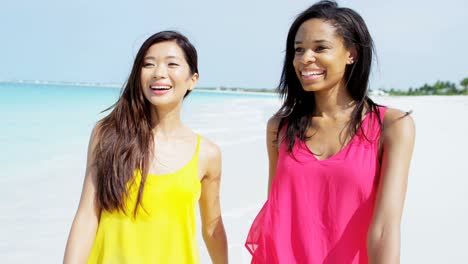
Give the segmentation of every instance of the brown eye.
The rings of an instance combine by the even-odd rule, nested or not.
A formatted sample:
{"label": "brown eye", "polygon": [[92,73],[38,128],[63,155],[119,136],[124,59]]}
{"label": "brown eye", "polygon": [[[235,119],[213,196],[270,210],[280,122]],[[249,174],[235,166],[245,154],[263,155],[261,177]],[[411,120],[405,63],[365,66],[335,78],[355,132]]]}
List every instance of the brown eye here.
{"label": "brown eye", "polygon": [[318,46],[315,50],[315,52],[319,52],[324,50],[328,48],[323,46]]}
{"label": "brown eye", "polygon": [[295,47],[295,53],[301,53],[305,50],[301,47],[297,47],[296,49]]}

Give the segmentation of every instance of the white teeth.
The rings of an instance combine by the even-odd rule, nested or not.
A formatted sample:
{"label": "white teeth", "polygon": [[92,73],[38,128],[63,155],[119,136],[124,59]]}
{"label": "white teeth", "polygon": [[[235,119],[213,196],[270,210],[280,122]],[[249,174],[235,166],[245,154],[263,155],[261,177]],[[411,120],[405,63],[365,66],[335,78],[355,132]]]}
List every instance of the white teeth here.
{"label": "white teeth", "polygon": [[320,72],[315,71],[313,72],[302,72],[302,76],[319,75],[323,73],[321,70]]}
{"label": "white teeth", "polygon": [[170,89],[170,86],[152,86],[149,88],[154,89],[166,89],[164,90]]}

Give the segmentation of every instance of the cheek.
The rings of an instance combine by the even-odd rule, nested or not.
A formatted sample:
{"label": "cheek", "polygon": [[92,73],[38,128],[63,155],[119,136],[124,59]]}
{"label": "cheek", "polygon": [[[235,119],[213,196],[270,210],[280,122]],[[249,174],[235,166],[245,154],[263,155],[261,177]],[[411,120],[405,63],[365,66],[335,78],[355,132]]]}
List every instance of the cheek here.
{"label": "cheek", "polygon": [[186,75],[184,71],[180,70],[173,72],[173,78],[179,81],[183,81],[185,80],[187,75]]}
{"label": "cheek", "polygon": [[345,70],[344,69],[346,65],[345,61],[344,61],[340,58],[338,58],[330,56],[324,56],[321,61],[327,69],[327,72],[330,73],[336,74],[341,72]]}
{"label": "cheek", "polygon": [[146,71],[142,70],[140,74],[140,83],[143,87],[147,81],[149,76],[148,77],[149,73]]}
{"label": "cheek", "polygon": [[299,65],[301,59],[299,55],[295,53],[293,56],[294,56],[292,62],[295,68],[296,67]]}
{"label": "cheek", "polygon": [[335,62],[333,66],[335,74],[340,75],[344,75],[344,74],[346,67],[346,63],[342,61]]}
{"label": "cheek", "polygon": [[300,63],[298,59],[294,58],[292,63],[293,65],[293,67],[296,73],[299,73],[299,69]]}
{"label": "cheek", "polygon": [[189,71],[188,71],[184,69],[180,69],[180,70],[173,71],[171,75],[173,80],[174,80],[180,83],[184,83],[190,81],[190,76]]}

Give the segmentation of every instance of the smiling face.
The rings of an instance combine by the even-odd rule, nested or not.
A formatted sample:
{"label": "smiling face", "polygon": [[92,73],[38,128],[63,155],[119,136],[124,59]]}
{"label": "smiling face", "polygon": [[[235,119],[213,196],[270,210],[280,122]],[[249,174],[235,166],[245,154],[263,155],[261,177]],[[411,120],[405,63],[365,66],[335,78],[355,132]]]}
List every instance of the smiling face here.
{"label": "smiling face", "polygon": [[343,38],[336,34],[336,29],[331,23],[321,19],[311,19],[304,22],[299,28],[295,38],[295,53],[293,63],[297,77],[301,83],[304,90],[315,92],[337,88],[342,88],[346,85],[344,78],[346,65],[354,63],[353,52],[346,48]]}
{"label": "smiling face", "polygon": [[185,58],[184,52],[175,41],[164,41],[152,45],[147,51],[143,61],[140,78],[142,90],[145,97],[149,102],[155,106],[160,107],[177,104],[181,103],[187,91],[192,90],[198,79],[198,73],[192,74]]}

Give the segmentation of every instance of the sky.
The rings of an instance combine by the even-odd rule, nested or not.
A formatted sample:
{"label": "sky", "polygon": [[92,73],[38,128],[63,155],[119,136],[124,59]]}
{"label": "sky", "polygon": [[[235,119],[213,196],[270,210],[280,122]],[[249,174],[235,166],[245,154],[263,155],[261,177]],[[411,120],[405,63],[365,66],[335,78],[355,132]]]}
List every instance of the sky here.
{"label": "sky", "polygon": [[[75,0],[71,1],[55,0],[0,0],[0,80],[6,81],[25,80],[41,80],[75,82],[123,83],[128,78],[134,57],[143,41],[152,34],[164,30],[177,30],[186,35],[196,47],[199,55],[200,87],[276,88],[279,81],[284,55],[286,35],[292,22],[298,14],[316,1],[288,0],[238,0],[234,1],[180,0],[163,1],[149,0]],[[365,20],[376,45],[377,62],[374,66],[371,78],[371,89],[406,89],[441,80],[458,83],[468,76],[468,0],[446,0],[442,1],[426,0],[342,0],[338,4],[356,10]]]}

